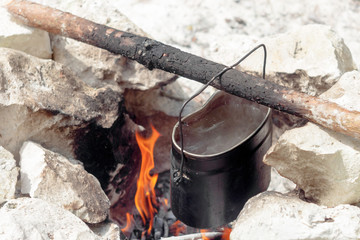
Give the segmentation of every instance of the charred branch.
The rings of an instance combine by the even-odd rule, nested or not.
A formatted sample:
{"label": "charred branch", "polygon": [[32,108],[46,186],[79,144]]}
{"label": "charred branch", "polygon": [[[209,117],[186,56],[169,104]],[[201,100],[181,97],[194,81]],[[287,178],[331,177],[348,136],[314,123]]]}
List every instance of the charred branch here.
{"label": "charred branch", "polygon": [[[215,75],[222,70],[225,66],[185,52],[149,38],[139,36],[95,23],[79,17],[46,6],[26,1],[14,0],[7,5],[7,10],[25,24],[29,26],[42,29],[51,33],[64,36],[105,49],[113,53],[122,55],[130,59],[135,60],[151,69],[156,68],[182,76],[205,84]],[[211,84],[214,87],[232,94],[278,110],[298,116],[325,127],[360,139],[360,112],[348,110],[336,104],[302,93],[287,88],[251,75],[232,69]]]}
{"label": "charred branch", "polygon": [[203,233],[197,233],[184,235],[178,236],[169,237],[165,238],[161,238],[161,240],[191,240],[208,238],[209,239],[218,237],[222,236],[223,233],[219,232],[205,232]]}

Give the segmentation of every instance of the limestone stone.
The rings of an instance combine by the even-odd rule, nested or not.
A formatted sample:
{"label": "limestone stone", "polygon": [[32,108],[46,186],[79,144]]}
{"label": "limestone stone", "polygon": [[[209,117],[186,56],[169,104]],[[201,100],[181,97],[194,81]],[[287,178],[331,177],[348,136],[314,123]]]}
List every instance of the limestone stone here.
{"label": "limestone stone", "polygon": [[286,178],[281,176],[276,170],[275,168],[271,168],[271,178],[267,191],[275,191],[281,193],[288,193],[292,191],[296,188],[296,184],[295,184],[290,180]]}
{"label": "limestone stone", "polygon": [[108,215],[110,203],[107,197],[101,188],[100,184],[94,176],[86,172],[81,164],[73,163],[61,155],[45,149],[39,145],[32,142],[25,142],[20,152],[21,192],[35,198],[39,198],[58,205],[70,211],[87,223],[98,223],[104,221]]}
{"label": "limestone stone", "polygon": [[[53,59],[67,66],[78,76],[85,82],[94,87],[100,87],[105,85],[109,85],[120,91],[127,88],[146,90],[155,86],[159,83],[172,79],[173,75],[156,69],[150,71],[144,66],[122,56],[113,54],[105,50],[70,39],[58,36],[52,36],[53,55]],[[49,1],[37,0],[37,2],[57,8],[64,11],[69,12],[97,23],[106,25],[120,30],[137,34],[143,36],[149,36],[139,28],[117,9],[112,6],[109,1],[100,2],[85,0],[79,0],[73,1],[69,0],[61,1],[53,0]]]}
{"label": "limestone stone", "polygon": [[7,200],[7,199],[11,199],[15,197],[15,194],[17,179],[19,172],[17,167],[16,166],[16,162],[14,159],[13,155],[1,146],[0,147],[0,204]]}
{"label": "limestone stone", "polygon": [[0,210],[0,239],[9,240],[15,239],[20,240],[26,240],[49,239],[66,240],[70,239],[77,240],[98,240],[102,239],[92,232],[87,225],[69,211],[40,199],[34,198],[21,198],[8,201]]}
{"label": "limestone stone", "polygon": [[285,195],[274,192],[264,192],[250,199],[246,204],[236,220],[230,235],[230,240],[251,239],[288,240],[337,239],[342,239],[347,240],[360,238],[360,208],[350,205],[340,205],[334,208],[329,208],[300,200],[298,196],[289,194]]}
{"label": "limestone stone", "polygon": [[[263,43],[267,46],[268,55],[266,69],[267,78],[279,84],[313,95],[319,95],[331,87],[339,78],[343,73],[357,69],[353,59],[351,53],[341,37],[328,26],[317,24],[311,24],[297,27],[286,33],[280,34],[260,40],[259,43]],[[261,72],[263,61],[263,51],[259,50],[248,57],[241,65],[240,69],[251,72]]]}
{"label": "limestone stone", "polygon": [[15,159],[19,160],[18,153],[23,141],[31,139],[43,144],[47,147],[69,157],[74,157],[73,150],[73,144],[77,129],[81,129],[85,127],[91,122],[103,127],[110,127],[118,116],[119,102],[121,98],[119,94],[108,88],[95,89],[87,85],[73,74],[70,70],[62,65],[51,60],[44,60],[30,56],[18,51],[6,48],[1,48],[0,63],[0,122],[0,144],[13,154]]}
{"label": "limestone stone", "polygon": [[24,105],[30,108],[34,111],[41,109],[52,111],[54,114],[59,113],[88,121],[92,119],[97,119],[98,124],[106,127],[110,127],[116,118],[118,105],[116,101],[119,97],[118,94],[106,88],[98,89],[92,88],[85,84],[79,79],[67,68],[62,65],[51,60],[44,60],[38,59],[14,50],[3,48],[0,58],[0,74],[1,78],[0,87],[0,104],[5,106],[16,105]]}
{"label": "limestone stone", "polygon": [[118,225],[112,222],[104,222],[102,223],[90,225],[89,226],[92,231],[100,237],[105,240],[120,240],[120,229]]}
{"label": "limestone stone", "polygon": [[[290,130],[284,133],[280,138],[276,144],[271,147],[264,158],[264,162],[272,166],[283,176],[291,180],[301,188],[305,193],[305,197],[320,204],[332,207],[344,203],[352,204],[360,202],[360,140],[323,128],[309,122],[303,127]],[[345,73],[338,82],[330,89],[320,97],[333,101],[351,110],[360,111],[360,72],[356,71]]]}
{"label": "limestone stone", "polygon": [[4,7],[0,7],[0,47],[12,48],[40,58],[50,59],[52,56],[52,50],[51,50],[49,34],[46,32],[39,29],[30,28],[23,25],[17,23],[11,16]]}

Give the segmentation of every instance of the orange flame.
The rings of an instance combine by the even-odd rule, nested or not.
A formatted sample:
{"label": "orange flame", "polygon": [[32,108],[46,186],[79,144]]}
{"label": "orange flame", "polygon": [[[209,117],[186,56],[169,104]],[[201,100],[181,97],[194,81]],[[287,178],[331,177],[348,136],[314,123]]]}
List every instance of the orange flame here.
{"label": "orange flame", "polygon": [[186,231],[186,226],[179,220],[175,221],[170,227],[170,232],[171,232],[173,236],[178,236],[182,233],[185,233]]}
{"label": "orange flame", "polygon": [[167,198],[164,198],[164,202],[165,206],[169,206],[169,203]]}
{"label": "orange flame", "polygon": [[141,152],[142,158],[141,168],[138,181],[137,182],[137,189],[135,197],[135,205],[137,209],[141,216],[144,226],[149,220],[149,226],[147,232],[150,235],[153,225],[153,218],[156,211],[152,204],[156,202],[156,197],[154,188],[157,181],[158,175],[154,173],[151,177],[150,172],[154,167],[154,161],[153,152],[156,141],[160,135],[152,125],[152,134],[149,138],[145,138],[141,136],[137,131],[136,134],[136,139]]}
{"label": "orange flame", "polygon": [[[225,227],[222,232],[221,239],[222,240],[229,240],[230,238],[231,228]],[[204,234],[207,232],[209,232],[209,230],[205,229],[200,229],[202,240],[210,240],[212,239],[208,237]]]}
{"label": "orange flame", "polygon": [[210,240],[210,238],[206,237],[204,233],[208,232],[209,231],[205,229],[200,229],[200,230],[202,237],[203,240]]}
{"label": "orange flame", "polygon": [[227,227],[225,228],[224,229],[223,234],[221,238],[221,240],[229,240],[230,238],[230,234],[232,230],[232,229]]}
{"label": "orange flame", "polygon": [[126,213],[126,226],[120,230],[124,233],[127,232],[129,232],[132,225],[132,215],[130,213]]}

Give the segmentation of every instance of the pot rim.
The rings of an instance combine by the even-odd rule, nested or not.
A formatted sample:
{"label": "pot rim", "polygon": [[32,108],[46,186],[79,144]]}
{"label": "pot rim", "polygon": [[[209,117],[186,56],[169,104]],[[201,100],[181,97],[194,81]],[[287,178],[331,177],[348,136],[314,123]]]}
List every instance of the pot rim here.
{"label": "pot rim", "polygon": [[[271,113],[272,109],[268,107],[264,106],[268,109],[266,114],[264,118],[255,130],[251,132],[248,136],[238,143],[227,149],[223,151],[217,153],[211,154],[199,154],[191,153],[187,151],[184,149],[184,154],[192,158],[206,158],[215,157],[223,154],[227,152],[231,151],[244,143],[254,136],[265,124],[267,121]],[[199,112],[202,111],[213,98],[218,97],[216,96],[222,93],[222,91],[221,90],[217,90],[205,103],[202,107],[195,111],[185,116],[184,116],[183,120],[185,120],[190,117],[190,116]],[[178,121],[173,128],[172,135],[172,146],[174,146],[178,152],[182,152],[180,147],[175,140],[175,132],[179,125]],[[251,102],[250,100],[244,99],[246,100]]]}

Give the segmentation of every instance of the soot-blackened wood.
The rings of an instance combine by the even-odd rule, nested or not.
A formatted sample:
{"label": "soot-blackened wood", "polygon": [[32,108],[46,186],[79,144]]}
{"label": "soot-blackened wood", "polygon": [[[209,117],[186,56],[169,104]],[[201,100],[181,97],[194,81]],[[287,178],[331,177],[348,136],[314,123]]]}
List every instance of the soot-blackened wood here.
{"label": "soot-blackened wood", "polygon": [[[28,26],[39,28],[52,33],[72,38],[107,50],[113,53],[122,55],[146,66],[150,69],[157,68],[206,84],[212,77],[222,70],[225,66],[182,51],[178,49],[154,40],[118,30],[92,22],[65,12],[27,1],[14,0],[7,5],[8,11]],[[360,112],[347,110],[336,104],[298,92],[251,75],[233,69],[228,71],[219,79],[213,82],[212,86],[237,96],[301,117],[328,128],[360,139]]]}

